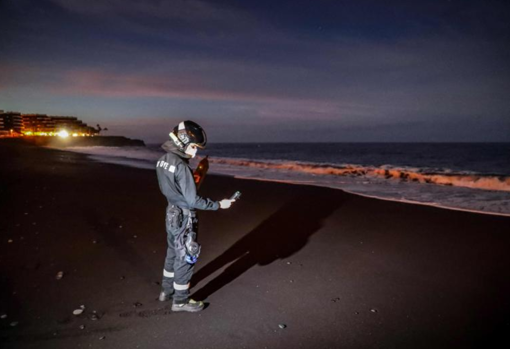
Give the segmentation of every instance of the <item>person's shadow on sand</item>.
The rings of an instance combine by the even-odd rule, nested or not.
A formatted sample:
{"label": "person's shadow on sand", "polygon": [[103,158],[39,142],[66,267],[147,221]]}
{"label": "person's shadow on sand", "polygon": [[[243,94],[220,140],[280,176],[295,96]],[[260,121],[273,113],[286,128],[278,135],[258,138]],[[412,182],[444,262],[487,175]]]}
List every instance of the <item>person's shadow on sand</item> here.
{"label": "person's shadow on sand", "polygon": [[231,262],[236,260],[218,276],[193,294],[193,298],[203,300],[244,273],[257,264],[263,266],[268,265],[277,260],[289,257],[301,249],[307,244],[309,237],[322,227],[322,222],[338,208],[345,199],[345,193],[315,188],[311,191],[306,190],[304,194],[295,197],[253,230],[238,241],[221,255],[203,267],[193,276],[192,283],[196,284]]}

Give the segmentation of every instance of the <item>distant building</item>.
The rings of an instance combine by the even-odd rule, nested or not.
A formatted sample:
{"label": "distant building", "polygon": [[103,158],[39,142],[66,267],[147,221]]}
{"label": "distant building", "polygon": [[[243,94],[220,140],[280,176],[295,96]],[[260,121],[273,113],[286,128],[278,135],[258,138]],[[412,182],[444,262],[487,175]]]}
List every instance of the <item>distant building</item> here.
{"label": "distant building", "polygon": [[23,121],[20,113],[14,112],[5,112],[0,114],[0,118],[1,122],[0,126],[0,130],[9,132],[10,133],[21,133],[23,129]]}
{"label": "distant building", "polygon": [[19,136],[23,135],[28,136],[55,136],[64,131],[71,136],[91,136],[99,134],[99,130],[89,126],[76,117],[70,116],[49,116],[45,114],[23,114],[15,112],[0,112],[0,136]]}
{"label": "distant building", "polygon": [[23,124],[23,133],[32,132],[33,134],[44,133],[48,134],[55,132],[55,123],[52,118],[44,114],[22,114]]}
{"label": "distant building", "polygon": [[3,118],[0,117],[0,137],[4,137],[8,135],[9,135],[10,132],[4,129],[4,122]]}
{"label": "distant building", "polygon": [[99,133],[99,131],[91,127],[84,123],[76,117],[68,116],[51,116],[50,118],[52,119],[58,132],[58,130],[66,129],[70,133],[74,133],[92,135]]}

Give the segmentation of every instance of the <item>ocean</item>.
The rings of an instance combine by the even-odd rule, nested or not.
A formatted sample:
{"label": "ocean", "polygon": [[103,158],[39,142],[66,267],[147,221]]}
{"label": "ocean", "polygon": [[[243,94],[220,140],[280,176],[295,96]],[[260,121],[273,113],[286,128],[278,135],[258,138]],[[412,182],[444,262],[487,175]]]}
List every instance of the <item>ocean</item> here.
{"label": "ocean", "polygon": [[[510,143],[276,143],[241,143],[237,144],[211,144],[190,162],[193,168],[203,156],[208,156],[210,164],[209,173],[252,179],[329,187],[375,198],[492,214],[510,215]],[[157,160],[164,153],[159,144],[142,147],[73,147],[66,150],[89,154],[93,160],[149,169],[153,169]]]}

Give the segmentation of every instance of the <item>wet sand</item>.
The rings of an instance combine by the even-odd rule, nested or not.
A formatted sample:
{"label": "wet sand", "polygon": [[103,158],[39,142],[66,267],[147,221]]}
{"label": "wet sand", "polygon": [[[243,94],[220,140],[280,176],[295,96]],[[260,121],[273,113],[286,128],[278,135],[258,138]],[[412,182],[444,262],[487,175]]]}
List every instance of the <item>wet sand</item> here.
{"label": "wet sand", "polygon": [[[202,251],[192,283],[195,298],[207,300],[208,307],[199,314],[171,313],[170,304],[157,301],[166,247],[164,224],[165,200],[159,191],[154,171],[91,162],[84,155],[40,148],[19,141],[0,139],[0,284],[0,316],[0,344],[2,348],[400,348],[483,348],[509,345],[510,314],[510,218],[454,211],[366,198],[331,189],[236,179],[222,176],[208,176],[200,192],[204,196],[220,200],[239,189],[244,195],[230,210],[200,213],[199,239]],[[82,315],[72,315],[82,305],[86,306]],[[56,277],[61,270],[65,274],[59,281]]]}

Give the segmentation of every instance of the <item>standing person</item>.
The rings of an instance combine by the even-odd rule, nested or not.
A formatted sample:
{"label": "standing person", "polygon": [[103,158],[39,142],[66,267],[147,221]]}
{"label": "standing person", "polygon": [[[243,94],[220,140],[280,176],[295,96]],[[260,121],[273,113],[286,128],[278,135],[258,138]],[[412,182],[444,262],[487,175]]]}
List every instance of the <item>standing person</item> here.
{"label": "standing person", "polygon": [[225,199],[218,202],[198,196],[192,171],[189,166],[189,159],[196,156],[197,148],[204,148],[208,139],[204,131],[197,123],[190,121],[183,121],[177,125],[169,135],[171,140],[165,142],[162,147],[167,153],[160,158],[156,165],[156,169],[160,190],[167,199],[168,205],[166,212],[166,227],[168,248],[163,273],[162,289],[159,300],[166,301],[173,297],[172,311],[179,311],[196,312],[202,310],[204,306],[203,302],[194,300],[189,298],[189,288],[194,266],[200,252],[200,246],[196,241],[197,227],[198,221],[194,210],[207,210],[228,209],[234,200]]}

